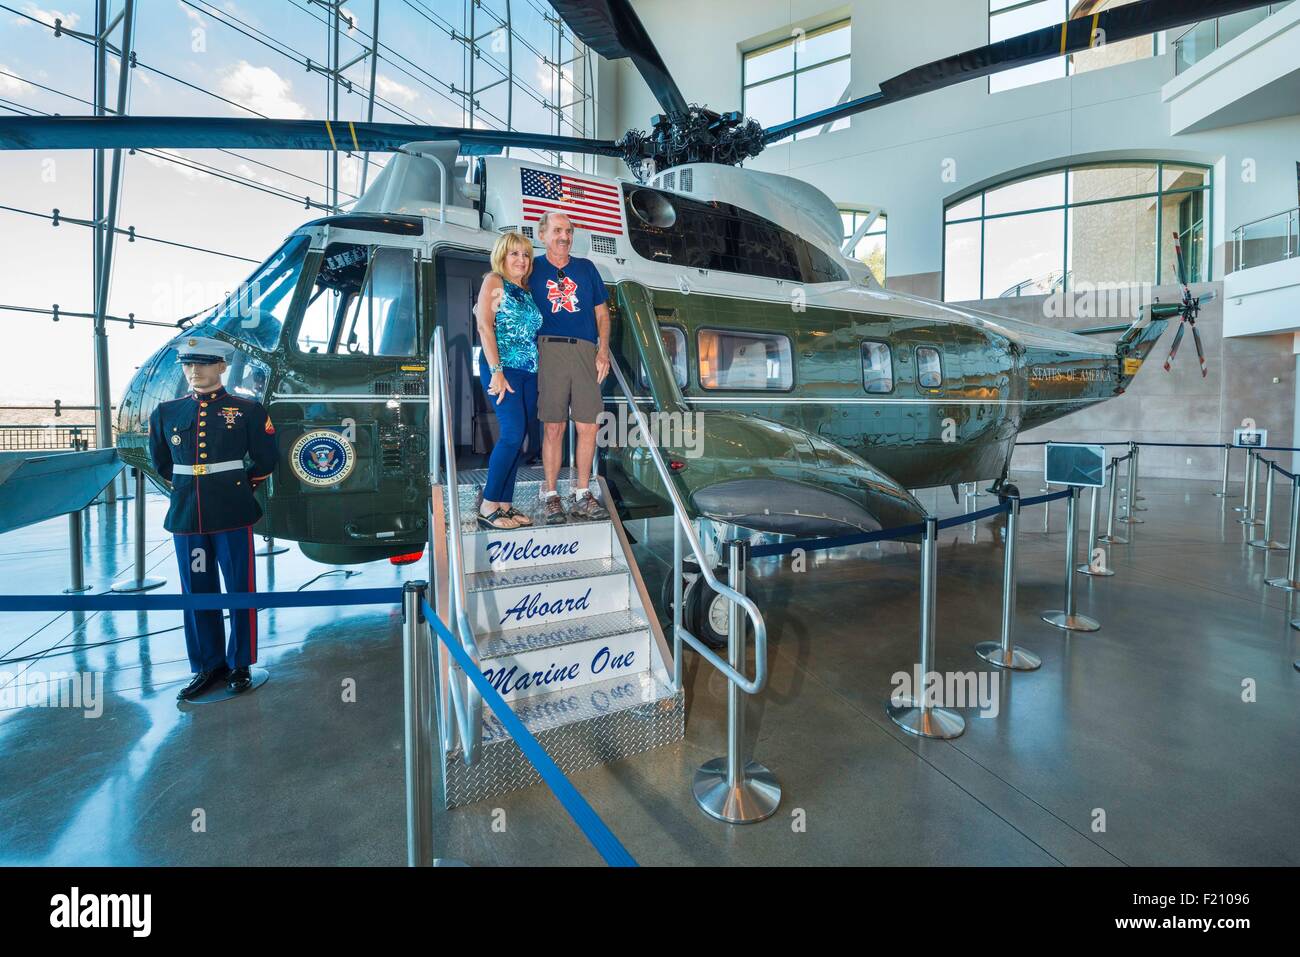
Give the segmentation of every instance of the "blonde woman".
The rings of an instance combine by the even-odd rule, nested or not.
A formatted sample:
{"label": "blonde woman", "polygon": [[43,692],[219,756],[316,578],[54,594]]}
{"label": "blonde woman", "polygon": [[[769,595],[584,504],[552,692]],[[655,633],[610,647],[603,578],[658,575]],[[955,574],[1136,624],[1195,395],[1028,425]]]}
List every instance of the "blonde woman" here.
{"label": "blonde woman", "polygon": [[532,242],[520,232],[507,232],[498,239],[491,255],[492,271],[485,276],[474,308],[481,347],[479,377],[500,422],[500,434],[489,459],[488,476],[478,511],[478,522],[483,528],[504,530],[533,524],[530,518],[512,505],[516,474],[522,458],[521,451],[530,424],[537,417],[537,382],[538,354],[535,340],[543,319],[527,286],[533,263]]}

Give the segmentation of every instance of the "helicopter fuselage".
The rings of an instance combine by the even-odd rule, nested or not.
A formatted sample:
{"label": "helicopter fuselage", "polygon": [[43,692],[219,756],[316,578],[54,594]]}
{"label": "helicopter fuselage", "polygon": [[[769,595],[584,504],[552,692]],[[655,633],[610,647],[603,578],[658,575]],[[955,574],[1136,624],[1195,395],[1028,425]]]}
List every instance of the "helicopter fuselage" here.
{"label": "helicopter fuselage", "polygon": [[[877,287],[862,264],[839,255],[828,228],[814,229],[804,248],[762,249],[726,203],[705,204],[729,215],[714,235],[699,235],[700,200],[623,183],[622,234],[580,236],[574,252],[593,259],[611,291],[611,349],[635,393],[657,409],[691,417],[679,426],[695,441],[665,451],[682,465],[676,479],[697,514],[769,531],[826,535],[914,518],[921,507],[906,490],[1005,476],[1017,433],[1119,394],[1158,335],[1157,327],[1126,355],[1114,344],[893,293]],[[503,159],[489,174],[486,199],[469,208],[441,206],[436,216],[359,211],[306,224],[220,308],[182,334],[218,336],[239,349],[226,388],[262,399],[281,438],[280,464],[265,490],[264,533],[301,542],[307,553],[324,561],[357,561],[414,551],[428,539],[428,344],[436,325],[446,330],[458,445],[490,445],[491,416],[477,391],[472,303],[492,246],[515,209],[491,200],[491,181],[528,164]],[[153,406],[186,391],[170,345],[141,367],[121,403],[118,443],[124,458],[152,474],[144,429]],[[606,475],[625,515],[663,513],[667,502],[644,448],[606,448]],[[300,438],[323,429],[345,435],[356,457],[343,480],[317,483],[304,470]],[[678,223],[636,223],[639,203],[658,216],[660,195],[677,207]],[[734,263],[733,251],[766,259],[755,274],[697,265]],[[611,376],[604,386],[612,417],[625,402]],[[783,243],[800,235],[769,222]]]}

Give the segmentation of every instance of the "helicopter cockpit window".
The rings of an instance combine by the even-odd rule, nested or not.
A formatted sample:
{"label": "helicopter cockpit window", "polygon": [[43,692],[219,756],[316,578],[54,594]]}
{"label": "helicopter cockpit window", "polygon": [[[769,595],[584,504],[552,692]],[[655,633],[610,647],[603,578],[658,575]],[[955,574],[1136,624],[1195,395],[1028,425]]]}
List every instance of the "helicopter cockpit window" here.
{"label": "helicopter cockpit window", "polygon": [[[679,328],[671,326],[660,326],[660,333],[678,388],[685,389],[687,386],[687,365],[685,333]],[[649,389],[649,382],[643,362],[640,366],[639,380],[641,389]]]}
{"label": "helicopter cockpit window", "polygon": [[654,262],[809,283],[844,281],[848,275],[829,255],[795,233],[744,208],[719,201],[705,201],[640,186],[624,186],[627,227],[632,246],[641,257]]}
{"label": "helicopter cockpit window", "polygon": [[887,342],[863,341],[862,349],[863,380],[865,391],[872,394],[885,394],[893,391],[894,383],[891,348]]}
{"label": "helicopter cockpit window", "polygon": [[793,387],[793,360],[790,340],[782,335],[716,330],[702,330],[698,333],[699,377],[701,386],[706,389],[786,391]]}
{"label": "helicopter cockpit window", "polygon": [[233,394],[259,401],[263,401],[271,371],[266,364],[242,352],[237,350],[229,365],[225,380],[227,391]]}
{"label": "helicopter cockpit window", "polygon": [[298,332],[297,345],[302,352],[336,355],[407,356],[416,353],[416,300],[413,250],[348,243],[334,243],[327,248]]}
{"label": "helicopter cockpit window", "polygon": [[930,390],[938,390],[942,384],[942,372],[940,355],[936,349],[929,347],[917,347],[916,351],[917,369],[917,383],[920,388]]}
{"label": "helicopter cockpit window", "polygon": [[261,266],[228,297],[208,320],[223,332],[268,351],[273,350],[277,345],[310,244],[309,236],[299,235],[290,238]]}

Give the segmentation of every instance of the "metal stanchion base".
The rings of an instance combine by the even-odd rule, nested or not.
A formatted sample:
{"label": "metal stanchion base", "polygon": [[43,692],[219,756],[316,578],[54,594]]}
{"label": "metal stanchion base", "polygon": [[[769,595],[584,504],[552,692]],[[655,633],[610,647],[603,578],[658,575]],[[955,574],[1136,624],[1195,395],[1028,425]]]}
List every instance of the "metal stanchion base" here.
{"label": "metal stanchion base", "polygon": [[975,647],[976,653],[983,659],[996,667],[1012,670],[1029,671],[1038,669],[1041,665],[1041,659],[1036,655],[1018,646],[1014,647],[1005,653],[1000,642],[992,641],[978,643]]}
{"label": "metal stanchion base", "polygon": [[1078,573],[1094,577],[1110,577],[1115,575],[1114,570],[1104,566],[1099,568],[1095,568],[1089,564],[1082,564],[1075,567]]}
{"label": "metal stanchion base", "polygon": [[1278,588],[1290,592],[1300,591],[1300,582],[1294,582],[1285,578],[1277,578],[1273,579],[1269,579],[1265,582],[1268,586]]}
{"label": "metal stanchion base", "polygon": [[742,779],[735,788],[728,787],[727,778],[727,758],[723,756],[706,762],[694,773],[693,792],[698,805],[707,814],[716,819],[733,824],[754,823],[768,818],[776,811],[781,799],[781,789],[770,769],[752,760],[745,765]]}
{"label": "metal stanchion base", "polygon": [[1217,491],[1212,493],[1214,497],[1227,498],[1229,494],[1221,491]]}
{"label": "metal stanchion base", "polygon": [[1096,541],[1101,543],[1115,545],[1122,545],[1130,543],[1128,539],[1117,536],[1102,535],[1097,537]]}
{"label": "metal stanchion base", "polygon": [[887,703],[886,710],[889,717],[901,728],[909,733],[927,738],[950,739],[961,735],[965,729],[965,722],[961,715],[947,709],[921,707],[912,697],[902,697],[896,701],[891,698]]}
{"label": "metal stanchion base", "polygon": [[92,586],[86,585],[79,588],[68,587],[62,590],[62,594],[77,594],[91,590]]}
{"label": "metal stanchion base", "polygon": [[262,557],[271,556],[283,553],[290,549],[286,546],[278,545],[273,548],[264,547],[254,552],[254,556]]}
{"label": "metal stanchion base", "polygon": [[1267,539],[1259,539],[1246,542],[1250,547],[1268,550],[1286,550],[1290,547],[1287,544]]}
{"label": "metal stanchion base", "polygon": [[166,579],[149,577],[141,580],[131,579],[114,582],[110,590],[115,593],[131,593],[147,591],[160,587],[166,583]]}
{"label": "metal stanchion base", "polygon": [[1261,519],[1242,518],[1238,520],[1238,523],[1248,527],[1258,526],[1262,527],[1264,523]]}
{"label": "metal stanchion base", "polygon": [[1145,524],[1145,520],[1127,515],[1117,518],[1117,522],[1133,525],[1136,524]]}
{"label": "metal stanchion base", "polygon": [[1047,623],[1059,628],[1066,630],[1084,632],[1094,632],[1100,629],[1100,623],[1088,616],[1077,614],[1071,615],[1063,611],[1054,611],[1043,612],[1041,618]]}
{"label": "metal stanchion base", "polygon": [[1233,506],[1232,510],[1236,512],[1241,512],[1243,513],[1249,510],[1242,506]]}

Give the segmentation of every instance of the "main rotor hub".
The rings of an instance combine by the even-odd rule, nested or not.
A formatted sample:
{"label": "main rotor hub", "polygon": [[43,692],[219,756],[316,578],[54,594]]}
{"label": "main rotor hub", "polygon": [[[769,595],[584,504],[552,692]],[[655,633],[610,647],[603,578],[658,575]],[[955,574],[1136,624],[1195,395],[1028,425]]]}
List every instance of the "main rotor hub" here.
{"label": "main rotor hub", "polygon": [[685,114],[659,114],[651,117],[651,131],[630,130],[618,142],[628,166],[642,179],[647,162],[652,166],[649,176],[669,168],[689,163],[707,162],[736,165],[748,158],[756,156],[763,150],[763,129],[757,121],[745,118],[739,111],[720,113],[692,104]]}

